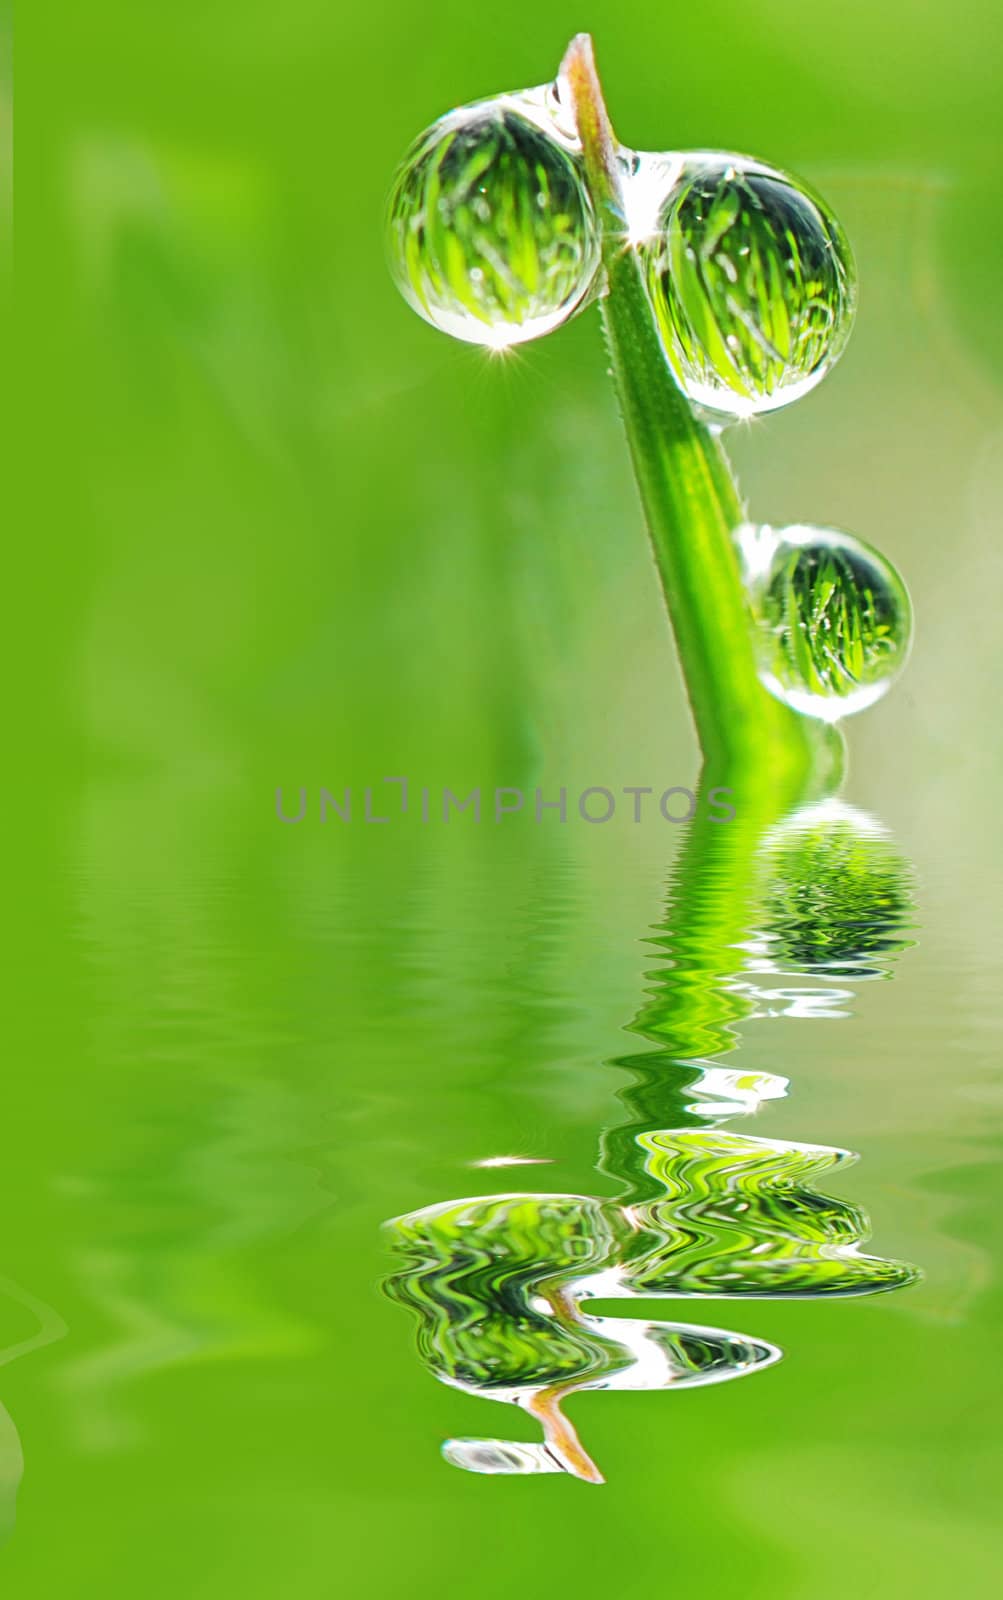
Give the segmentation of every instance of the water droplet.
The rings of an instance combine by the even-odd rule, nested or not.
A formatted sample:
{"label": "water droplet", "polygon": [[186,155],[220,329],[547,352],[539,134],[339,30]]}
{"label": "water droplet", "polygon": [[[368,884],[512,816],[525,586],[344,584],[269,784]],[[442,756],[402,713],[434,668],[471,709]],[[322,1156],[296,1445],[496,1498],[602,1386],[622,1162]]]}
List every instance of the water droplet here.
{"label": "water droplet", "polygon": [[912,631],[912,614],[908,591],[895,569],[878,551],[842,532],[795,525],[784,529],[745,527],[738,536],[755,631],[755,642],[760,678],[770,692],[799,712],[832,721],[870,706],[884,694],[907,660]]}
{"label": "water droplet", "polygon": [[[649,289],[667,356],[684,392],[699,405],[737,417],[769,411],[800,397],[818,383],[843,351],[851,328],[855,299],[855,274],[849,245],[837,220],[818,197],[790,176],[744,158],[710,153],[685,158],[640,243]],[[649,157],[644,171],[658,173],[657,158]],[[671,171],[670,158],[662,158],[665,172]]]}
{"label": "water droplet", "polygon": [[552,87],[480,102],[449,113],[417,139],[399,168],[388,203],[387,231],[390,266],[398,286],[408,303],[433,326],[459,339],[499,349],[547,334],[565,322],[581,305],[599,269],[600,236],[592,202],[582,176],[577,146],[560,119]]}

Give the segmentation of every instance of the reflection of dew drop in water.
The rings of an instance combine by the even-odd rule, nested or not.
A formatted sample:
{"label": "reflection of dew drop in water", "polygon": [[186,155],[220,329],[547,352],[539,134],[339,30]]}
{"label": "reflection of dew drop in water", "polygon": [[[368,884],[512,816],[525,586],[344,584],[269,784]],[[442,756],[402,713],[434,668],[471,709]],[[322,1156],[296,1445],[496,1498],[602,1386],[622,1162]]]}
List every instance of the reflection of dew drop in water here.
{"label": "reflection of dew drop in water", "polygon": [[915,1269],[905,1264],[859,1253],[870,1229],[863,1211],[846,1201],[819,1193],[815,1180],[856,1160],[851,1152],[834,1148],[770,1140],[717,1130],[675,1129],[639,1135],[637,1143],[646,1152],[646,1167],[664,1189],[664,1196],[632,1207],[637,1227],[620,1292],[640,1296],[693,1296],[773,1298],[861,1295],[900,1287],[916,1279]]}
{"label": "reflection of dew drop in water", "polygon": [[600,264],[599,231],[590,196],[580,173],[576,144],[561,125],[550,90],[536,90],[480,102],[449,113],[416,140],[399,168],[388,203],[387,233],[390,262],[397,285],[411,306],[432,325],[456,338],[499,349],[549,333],[569,318],[586,296]]}
{"label": "reflection of dew drop in water", "polygon": [[[650,294],[667,356],[683,391],[699,405],[737,418],[772,410],[800,397],[818,383],[843,351],[851,329],[855,299],[855,273],[849,245],[836,218],[816,195],[790,176],[740,156],[713,152],[676,159],[646,155],[635,159],[636,204],[626,190],[630,235],[640,245]],[[667,183],[658,207],[653,204],[653,189],[660,172]]]}
{"label": "reflection of dew drop in water", "polygon": [[568,1283],[598,1279],[620,1256],[632,1228],[620,1210],[593,1197],[556,1193],[476,1197],[432,1205],[390,1223],[392,1245],[401,1263],[386,1284],[388,1293],[418,1313],[418,1353],[442,1381],[482,1391],[504,1391],[503,1397],[587,1377],[609,1367],[609,1354],[568,1311],[563,1291]]}
{"label": "reflection of dew drop in water", "polygon": [[831,800],[805,805],[766,833],[759,850],[762,932],[754,944],[763,958],[755,970],[853,980],[888,978],[892,960],[908,947],[915,916],[911,870],[879,821],[844,803]]}
{"label": "reflection of dew drop in water", "polygon": [[912,634],[912,609],[907,589],[892,564],[870,546],[836,530],[799,526],[777,529],[746,526],[738,532],[761,682],[777,698],[800,712],[831,722],[870,706],[886,692],[907,660]]}
{"label": "reflection of dew drop in water", "polygon": [[489,1439],[460,1438],[447,1440],[442,1447],[443,1456],[451,1464],[472,1472],[483,1474],[525,1474],[556,1473],[566,1470],[560,1460],[543,1444]]}

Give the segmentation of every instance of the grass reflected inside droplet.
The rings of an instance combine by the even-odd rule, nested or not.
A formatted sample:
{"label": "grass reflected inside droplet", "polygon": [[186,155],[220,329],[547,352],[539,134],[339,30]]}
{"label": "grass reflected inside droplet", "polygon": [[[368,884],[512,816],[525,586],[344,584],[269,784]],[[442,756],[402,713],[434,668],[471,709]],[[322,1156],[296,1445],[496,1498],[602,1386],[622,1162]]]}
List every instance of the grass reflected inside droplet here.
{"label": "grass reflected inside droplet", "polygon": [[815,386],[836,361],[850,335],[855,297],[855,276],[849,245],[836,219],[819,198],[790,176],[734,155],[690,156],[657,213],[651,237],[643,246],[648,286],[666,353],[679,383],[690,399],[710,409],[741,417],[783,406]]}
{"label": "grass reflected inside droplet", "polygon": [[837,530],[798,526],[780,530],[744,528],[738,537],[746,567],[760,676],[771,693],[797,711],[829,721],[867,708],[884,694],[907,660],[912,634],[912,608],[904,582],[890,562],[867,544]]}
{"label": "grass reflected inside droplet", "polygon": [[532,91],[467,106],[440,119],[415,142],[399,169],[389,200],[387,230],[390,263],[399,289],[414,309],[435,327],[459,339],[498,348],[536,338],[557,328],[576,310],[591,285],[599,264],[599,233],[590,196],[582,178],[572,143],[549,117],[542,93]]}

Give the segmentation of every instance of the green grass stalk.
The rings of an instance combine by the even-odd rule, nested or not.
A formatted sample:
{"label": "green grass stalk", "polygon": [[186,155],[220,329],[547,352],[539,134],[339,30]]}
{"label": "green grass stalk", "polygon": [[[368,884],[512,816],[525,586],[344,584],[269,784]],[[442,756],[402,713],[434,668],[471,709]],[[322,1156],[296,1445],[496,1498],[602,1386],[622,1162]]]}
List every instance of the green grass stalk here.
{"label": "green grass stalk", "polygon": [[561,67],[562,92],[568,91],[582,145],[587,178],[602,221],[606,287],[602,311],[611,367],[651,540],[706,767],[721,776],[739,769],[796,789],[810,775],[841,768],[842,739],[829,728],[796,714],[771,696],[759,682],[734,533],[745,518],[740,494],[720,441],[696,415],[676,383],[662,348],[636,250],[627,240],[617,149],[596,71],[590,37],[582,33],[571,43]]}

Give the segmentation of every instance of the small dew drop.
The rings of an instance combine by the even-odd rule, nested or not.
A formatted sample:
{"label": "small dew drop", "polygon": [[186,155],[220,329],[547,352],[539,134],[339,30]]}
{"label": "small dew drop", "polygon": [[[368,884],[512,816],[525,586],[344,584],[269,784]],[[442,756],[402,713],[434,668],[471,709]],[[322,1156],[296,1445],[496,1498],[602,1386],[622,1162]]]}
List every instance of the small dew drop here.
{"label": "small dew drop", "polygon": [[760,679],[775,697],[798,711],[830,722],[867,708],[885,693],[907,661],[912,635],[912,611],[907,589],[892,564],[872,547],[838,530],[797,526],[780,529],[745,527],[737,537],[744,566]]}

